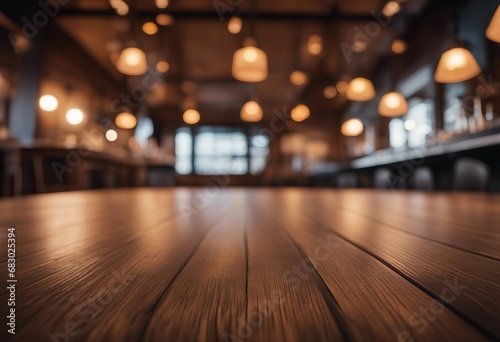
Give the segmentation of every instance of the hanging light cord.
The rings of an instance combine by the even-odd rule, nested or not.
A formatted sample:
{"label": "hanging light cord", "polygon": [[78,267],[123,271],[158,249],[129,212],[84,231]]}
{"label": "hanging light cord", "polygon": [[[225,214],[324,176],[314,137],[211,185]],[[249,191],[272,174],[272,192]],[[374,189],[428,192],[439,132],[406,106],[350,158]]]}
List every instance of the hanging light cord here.
{"label": "hanging light cord", "polygon": [[251,6],[250,19],[250,33],[252,38],[256,39],[256,31],[255,26],[256,16],[257,4],[257,0],[252,0]]}

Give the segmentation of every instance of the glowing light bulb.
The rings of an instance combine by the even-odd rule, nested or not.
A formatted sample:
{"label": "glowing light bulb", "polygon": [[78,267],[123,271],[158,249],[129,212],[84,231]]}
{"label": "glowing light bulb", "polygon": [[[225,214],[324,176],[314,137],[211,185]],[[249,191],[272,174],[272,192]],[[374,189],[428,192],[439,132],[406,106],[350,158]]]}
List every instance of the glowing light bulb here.
{"label": "glowing light bulb", "polygon": [[360,93],[361,93],[366,90],[366,86],[364,82],[360,80],[356,80],[352,81],[352,88],[355,92]]}
{"label": "glowing light bulb", "polygon": [[67,122],[71,125],[77,125],[83,122],[84,116],[83,112],[80,109],[74,108],[69,110],[68,111],[66,114],[66,118]]}
{"label": "glowing light bulb", "polygon": [[462,52],[460,51],[454,51],[448,55],[448,57],[446,61],[446,66],[448,70],[455,70],[463,67],[466,63],[466,59]]}
{"label": "glowing light bulb", "polygon": [[386,106],[393,109],[398,107],[401,105],[401,101],[399,97],[395,94],[393,93],[389,93],[386,97],[385,102]]}
{"label": "glowing light bulb", "polygon": [[105,135],[107,140],[110,142],[113,142],[117,140],[118,138],[118,134],[115,130],[111,129],[109,129],[106,133]]}
{"label": "glowing light bulb", "polygon": [[246,49],[244,52],[243,56],[246,62],[252,63],[256,61],[258,57],[257,54],[257,52],[253,49]]}
{"label": "glowing light bulb", "polygon": [[233,34],[237,34],[241,31],[242,25],[242,20],[238,17],[235,16],[231,18],[228,23],[228,31]]}
{"label": "glowing light bulb", "polygon": [[189,109],[185,111],[183,115],[183,121],[187,124],[195,124],[200,121],[200,115],[198,111],[193,109]]}
{"label": "glowing light bulb", "polygon": [[323,96],[328,99],[333,99],[337,94],[337,89],[332,85],[325,87],[323,91]]}
{"label": "glowing light bulb", "polygon": [[358,136],[363,132],[364,128],[362,123],[359,119],[353,118],[344,122],[341,127],[341,133],[345,136],[352,136],[350,137]]}
{"label": "glowing light bulb", "polygon": [[50,112],[56,110],[58,106],[58,101],[56,97],[52,95],[44,95],[40,97],[39,101],[39,105],[42,110]]}
{"label": "glowing light bulb", "polygon": [[170,67],[169,63],[166,61],[159,61],[156,66],[157,70],[162,73],[165,73],[169,71]]}

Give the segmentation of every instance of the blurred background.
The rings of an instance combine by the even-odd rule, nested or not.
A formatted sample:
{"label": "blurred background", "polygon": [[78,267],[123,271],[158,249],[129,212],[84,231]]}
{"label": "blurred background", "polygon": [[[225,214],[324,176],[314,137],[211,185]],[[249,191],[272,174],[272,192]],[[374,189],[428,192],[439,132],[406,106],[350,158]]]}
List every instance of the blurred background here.
{"label": "blurred background", "polygon": [[92,0],[0,1],[0,175],[2,196],[85,189],[142,186],[204,185],[362,187],[401,189],[498,191],[500,187],[500,2],[492,0],[467,1],[295,0]]}

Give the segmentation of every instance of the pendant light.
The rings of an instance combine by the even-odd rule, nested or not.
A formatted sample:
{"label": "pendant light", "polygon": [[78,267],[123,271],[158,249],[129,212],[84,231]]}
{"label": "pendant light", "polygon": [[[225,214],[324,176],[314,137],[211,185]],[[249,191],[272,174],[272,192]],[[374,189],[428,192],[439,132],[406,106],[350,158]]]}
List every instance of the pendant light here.
{"label": "pendant light", "polygon": [[240,117],[242,121],[249,122],[258,122],[262,120],[263,116],[263,111],[261,107],[258,102],[254,100],[249,100],[251,101],[246,102],[241,109],[240,113]]}
{"label": "pendant light", "polygon": [[232,74],[235,79],[244,82],[259,82],[265,80],[267,77],[268,72],[267,63],[267,56],[264,51],[256,47],[255,39],[251,38],[247,38],[244,43],[244,47],[237,50],[234,54],[232,68]]}
{"label": "pendant light", "polygon": [[310,115],[310,110],[307,106],[303,104],[299,104],[291,110],[291,118],[296,122],[301,122],[307,119]]}
{"label": "pendant light", "polygon": [[135,76],[142,75],[147,72],[147,65],[146,56],[144,52],[138,48],[134,47],[130,47],[123,49],[116,63],[116,67],[118,71],[126,75]]}
{"label": "pendant light", "polygon": [[169,0],[155,0],[155,4],[159,9],[163,9],[167,8],[169,4]]}
{"label": "pendant light", "polygon": [[346,96],[348,100],[362,102],[372,100],[375,96],[375,90],[373,84],[369,79],[362,77],[357,77],[349,82],[347,89]]}
{"label": "pendant light", "polygon": [[354,78],[349,82],[347,87],[346,96],[348,100],[353,101],[363,102],[372,100],[375,96],[375,90],[372,82],[368,79],[364,77],[359,76]]}
{"label": "pendant light", "polygon": [[406,100],[403,95],[395,91],[391,91],[384,95],[381,100],[378,107],[379,115],[387,117],[391,117],[402,116],[408,112],[408,105]]}
{"label": "pendant light", "polygon": [[115,120],[115,124],[118,128],[127,129],[131,129],[135,128],[137,124],[137,120],[135,116],[132,114],[128,112],[121,112],[116,116]]}
{"label": "pendant light", "polygon": [[[117,70],[123,74],[131,76],[137,76],[145,74],[147,71],[147,61],[145,53],[140,49],[136,46],[135,42],[131,40],[128,46],[122,50],[116,62],[116,66]],[[132,19],[130,21],[130,30],[132,36],[134,33],[134,23]]]}
{"label": "pendant light", "polygon": [[185,111],[183,115],[183,121],[187,124],[193,125],[194,124],[198,123],[200,120],[200,113],[195,109],[189,109]]}
{"label": "pendant light", "polygon": [[55,111],[58,107],[58,101],[56,97],[52,95],[48,94],[41,96],[39,100],[39,105],[42,110],[49,112]]}
{"label": "pendant light", "polygon": [[228,23],[228,31],[233,34],[237,34],[241,31],[242,27],[242,19],[237,16],[232,16]]}
{"label": "pendant light", "polygon": [[450,48],[443,53],[440,58],[434,76],[436,82],[443,83],[453,83],[464,82],[477,76],[482,72],[477,62],[471,52],[458,42],[458,22],[457,13],[455,13],[454,41],[450,46]]}
{"label": "pendant light", "polygon": [[354,118],[352,118],[347,120],[342,124],[341,128],[341,132],[344,136],[353,137],[358,136],[362,133],[364,129],[363,124],[360,119]]}
{"label": "pendant light", "polygon": [[378,111],[381,116],[388,117],[395,117],[405,115],[408,111],[408,105],[406,100],[403,95],[395,90],[396,88],[395,84],[396,76],[396,68],[397,64],[396,55],[395,53],[393,56],[394,59],[391,64],[391,84],[392,90],[385,94],[381,99],[378,106]]}
{"label": "pendant light", "polygon": [[268,61],[266,53],[257,47],[255,36],[255,19],[256,1],[253,0],[252,5],[251,34],[250,38],[246,38],[244,42],[244,47],[239,49],[234,53],[232,67],[232,74],[235,79],[245,82],[259,82],[265,80],[268,74]]}
{"label": "pendant light", "polygon": [[317,56],[320,55],[323,49],[323,41],[321,36],[316,34],[312,35],[308,38],[307,46],[307,50],[309,54],[313,56]]}
{"label": "pendant light", "polygon": [[454,83],[463,82],[478,76],[481,72],[479,65],[470,51],[463,47],[457,46],[458,47],[451,48],[443,53],[440,59],[434,76],[436,81],[440,83]]}
{"label": "pendant light", "polygon": [[495,42],[500,43],[500,5],[499,5],[492,18],[488,27],[486,31],[486,34],[487,38]]}

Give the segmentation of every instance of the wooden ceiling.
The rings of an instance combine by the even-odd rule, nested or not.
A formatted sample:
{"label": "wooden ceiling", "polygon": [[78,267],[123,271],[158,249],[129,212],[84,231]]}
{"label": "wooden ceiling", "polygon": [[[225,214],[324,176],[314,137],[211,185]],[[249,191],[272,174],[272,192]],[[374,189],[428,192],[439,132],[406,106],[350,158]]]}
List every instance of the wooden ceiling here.
{"label": "wooden ceiling", "polygon": [[[116,78],[125,82],[131,87],[141,83],[141,77],[125,77],[117,72],[112,62],[112,51],[133,37],[147,54],[152,64],[155,60],[164,59],[169,61],[171,68],[164,84],[153,91],[148,101],[154,118],[167,123],[179,121],[182,101],[188,97],[194,98],[207,123],[238,123],[240,107],[253,95],[261,102],[266,116],[270,117],[274,108],[290,108],[299,102],[305,102],[312,109],[311,124],[318,118],[341,114],[346,102],[344,97],[338,96],[332,100],[325,100],[321,94],[325,85],[337,82],[344,74],[355,75],[359,63],[354,59],[349,62],[341,52],[341,42],[352,44],[358,31],[365,32],[366,22],[375,21],[372,11],[380,11],[385,2],[380,0],[260,0],[256,2],[255,30],[258,44],[269,56],[269,77],[255,86],[254,94],[251,85],[234,80],[231,75],[232,56],[249,34],[251,7],[251,0],[234,1],[218,0],[222,3],[242,3],[233,10],[244,18],[243,31],[236,36],[227,32],[227,23],[232,13],[226,12],[220,19],[212,0],[171,0],[167,10],[159,10],[152,0],[128,1],[131,11],[129,16],[121,17],[115,14],[107,0],[73,0],[66,5],[56,19],[56,23],[73,38]],[[391,41],[406,30],[404,18],[416,15],[426,1],[415,0],[405,4],[403,12],[378,34],[371,37],[363,59],[364,66],[368,71],[376,66],[380,57],[388,54]],[[157,35],[149,36],[140,31],[143,22],[154,20],[155,15],[162,12],[171,13],[175,18],[175,25],[161,28]],[[321,56],[310,56],[306,50],[307,39],[312,34],[323,35],[324,48]],[[308,74],[310,80],[307,85],[299,87],[290,84],[289,77],[294,70],[302,70]],[[191,81],[196,87],[186,93],[181,84],[186,81]]]}

